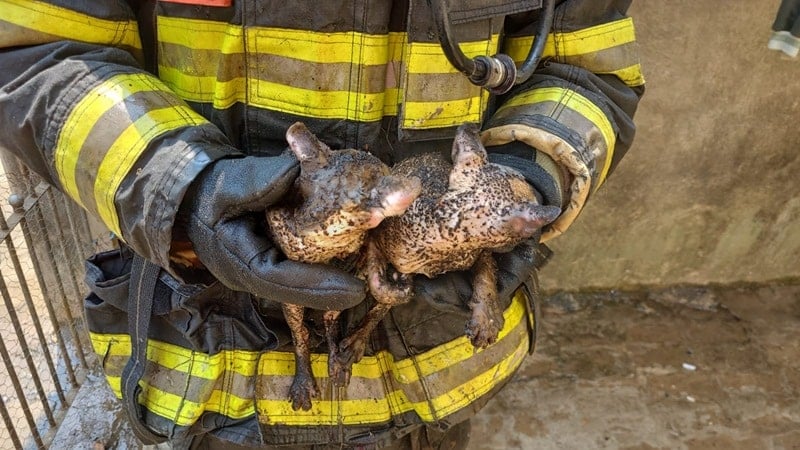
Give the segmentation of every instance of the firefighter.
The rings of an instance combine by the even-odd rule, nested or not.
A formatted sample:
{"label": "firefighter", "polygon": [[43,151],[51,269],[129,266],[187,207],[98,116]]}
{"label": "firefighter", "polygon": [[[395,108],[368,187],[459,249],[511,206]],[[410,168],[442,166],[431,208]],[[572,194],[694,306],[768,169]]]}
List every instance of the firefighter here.
{"label": "firefighter", "polygon": [[[74,0],[0,0],[0,145],[104,223],[121,240],[121,248],[93,256],[86,264],[90,293],[84,302],[89,333],[112,390],[121,398],[138,438],[148,445],[168,441],[176,448],[317,447],[463,448],[469,438],[469,419],[511,378],[535,343],[530,280],[546,249],[534,240],[498,257],[498,286],[505,305],[505,324],[496,343],[477,353],[463,334],[465,305],[470,289],[464,273],[451,273],[429,280],[418,276],[414,301],[396,308],[373,334],[366,357],[355,365],[346,391],[328,386],[324,348],[311,356],[321,392],[309,411],[294,411],[287,396],[294,369],[290,336],[280,313],[280,301],[320,310],[350,308],[351,323],[364,313],[365,285],[341,267],[293,262],[284,258],[264,234],[263,210],[288,194],[298,173],[298,162],[284,151],[286,127],[300,120],[332,148],[365,148],[391,165],[407,155],[449,147],[455,128],[464,123],[478,123],[492,161],[519,169],[544,201],[564,211],[541,235],[541,244],[563,233],[627,152],[634,135],[633,116],[644,88],[627,1],[391,0],[336,2],[237,0]],[[190,269],[186,259],[200,260],[200,268]]]}

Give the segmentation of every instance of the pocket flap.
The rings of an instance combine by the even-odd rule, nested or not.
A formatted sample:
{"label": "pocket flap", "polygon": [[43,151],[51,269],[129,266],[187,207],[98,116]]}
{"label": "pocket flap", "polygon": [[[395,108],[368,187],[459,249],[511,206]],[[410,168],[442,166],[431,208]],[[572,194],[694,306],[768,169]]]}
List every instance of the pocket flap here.
{"label": "pocket flap", "polygon": [[542,0],[516,0],[512,1],[508,0],[463,0],[459,2],[452,2],[449,17],[452,24],[458,24],[514,14],[541,8]]}

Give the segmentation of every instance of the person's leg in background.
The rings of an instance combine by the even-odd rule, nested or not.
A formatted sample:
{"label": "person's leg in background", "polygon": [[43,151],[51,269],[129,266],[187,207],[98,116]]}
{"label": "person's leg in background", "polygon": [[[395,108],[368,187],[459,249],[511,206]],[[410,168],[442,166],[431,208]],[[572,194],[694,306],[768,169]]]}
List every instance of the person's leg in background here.
{"label": "person's leg in background", "polygon": [[783,0],[780,5],[772,27],[773,32],[767,46],[773,50],[779,50],[791,57],[796,57],[800,51],[800,0]]}

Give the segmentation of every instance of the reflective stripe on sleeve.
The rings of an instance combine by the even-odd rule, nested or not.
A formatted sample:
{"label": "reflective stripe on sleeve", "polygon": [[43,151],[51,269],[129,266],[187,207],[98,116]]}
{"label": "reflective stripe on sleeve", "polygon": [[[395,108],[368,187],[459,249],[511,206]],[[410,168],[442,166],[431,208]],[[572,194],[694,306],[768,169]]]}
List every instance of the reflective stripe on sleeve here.
{"label": "reflective stripe on sleeve", "polygon": [[[640,86],[645,83],[638,57],[638,51],[636,47],[634,26],[630,17],[572,32],[550,34],[542,56],[559,62],[579,66],[598,74],[615,74],[630,87]],[[533,36],[508,38],[505,44],[505,51],[519,64],[525,59],[532,43]]]}
{"label": "reflective stripe on sleeve", "polygon": [[69,113],[61,128],[54,152],[54,163],[59,180],[67,194],[87,209],[98,214],[109,229],[122,237],[114,201],[117,189],[152,141],[168,132],[185,127],[208,122],[168,91],[167,87],[153,77],[145,74],[119,74],[105,80],[87,92]]}
{"label": "reflective stripe on sleeve", "polygon": [[587,164],[594,159],[599,172],[594,178],[593,188],[597,189],[605,180],[611,163],[616,142],[616,134],[612,124],[607,116],[600,108],[586,97],[573,90],[562,87],[548,87],[534,89],[520,94],[506,102],[495,115],[493,120],[501,120],[505,117],[541,115],[552,118],[579,134],[592,154],[583,156]]}
{"label": "reflective stripe on sleeve", "polygon": [[16,0],[0,0],[0,43],[4,48],[16,45],[30,45],[66,39],[97,44],[102,44],[138,50],[142,49],[136,20],[113,20],[98,18],[62,7],[52,5],[42,1]]}

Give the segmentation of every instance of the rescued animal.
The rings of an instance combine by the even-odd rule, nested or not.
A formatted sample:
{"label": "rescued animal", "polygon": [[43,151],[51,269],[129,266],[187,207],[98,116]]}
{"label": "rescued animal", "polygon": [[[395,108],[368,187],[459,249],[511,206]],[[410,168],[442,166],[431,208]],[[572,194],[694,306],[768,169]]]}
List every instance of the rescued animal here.
{"label": "rescued animal", "polygon": [[504,321],[497,295],[496,266],[492,252],[507,251],[536,234],[539,229],[557,218],[561,208],[538,204],[533,189],[517,171],[487,161],[487,153],[480,140],[477,127],[463,124],[457,131],[451,151],[451,163],[438,153],[429,153],[407,159],[394,166],[391,173],[402,179],[420,179],[422,186],[421,193],[402,215],[386,218],[368,237],[365,249],[366,256],[361,269],[376,303],[356,329],[340,343],[337,355],[338,372],[349,374],[349,367],[363,357],[368,336],[393,305],[405,303],[413,297],[413,274],[434,277],[449,271],[471,270],[473,290],[469,303],[471,317],[466,324],[466,334],[476,348],[485,348],[496,340]]}
{"label": "rescued animal", "polygon": [[[313,135],[304,124],[298,122],[287,129],[286,138],[290,148],[300,162],[300,173],[295,182],[295,196],[282,204],[266,211],[267,224],[272,238],[288,258],[308,263],[328,263],[345,260],[360,251],[369,230],[379,225],[384,218],[401,214],[420,193],[419,180],[391,175],[388,167],[376,157],[365,151],[352,149],[332,150]],[[311,408],[311,399],[319,393],[310,365],[309,332],[304,323],[304,307],[282,303],[282,309],[292,335],[296,360],[295,376],[289,392],[294,410]],[[337,319],[341,311],[324,311],[323,321],[329,348],[329,375],[338,386],[344,383],[335,354],[338,347]]]}

